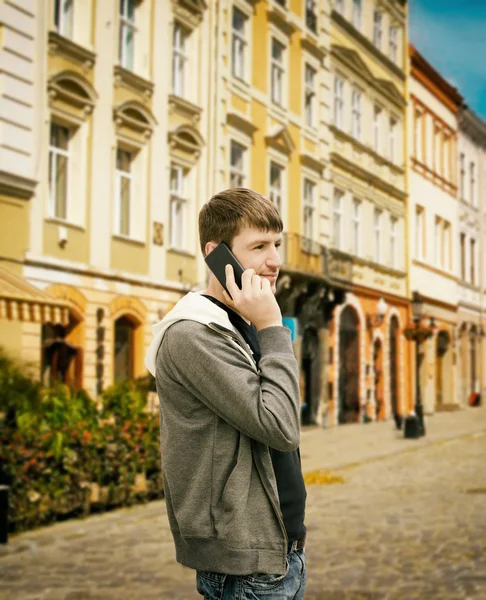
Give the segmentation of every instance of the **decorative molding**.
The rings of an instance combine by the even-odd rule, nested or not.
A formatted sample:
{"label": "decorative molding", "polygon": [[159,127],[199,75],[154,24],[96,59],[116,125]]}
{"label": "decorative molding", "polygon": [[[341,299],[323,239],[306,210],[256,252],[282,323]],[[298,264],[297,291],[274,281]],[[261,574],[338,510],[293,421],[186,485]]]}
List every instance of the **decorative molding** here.
{"label": "decorative molding", "polygon": [[157,122],[151,111],[146,106],[139,102],[134,100],[131,100],[119,105],[113,109],[113,114],[115,122],[118,127],[123,126],[143,134],[144,138],[149,139],[157,123]]}
{"label": "decorative molding", "polygon": [[227,112],[227,124],[243,132],[251,138],[257,129],[258,131],[258,127],[256,126],[245,116],[239,113],[233,112]]}
{"label": "decorative molding", "polygon": [[202,148],[205,144],[204,140],[199,132],[195,128],[188,125],[181,125],[176,129],[168,133],[168,139],[171,150],[179,149],[188,154],[191,155],[194,161],[199,158]]}
{"label": "decorative molding", "polygon": [[168,98],[169,106],[169,112],[171,113],[178,112],[183,118],[187,118],[195,124],[199,122],[202,111],[202,108],[181,97],[177,96],[171,93]]}
{"label": "decorative molding", "polygon": [[204,12],[208,6],[204,0],[172,0],[173,13],[175,18],[179,20],[190,29],[195,29],[202,21]]}
{"label": "decorative molding", "polygon": [[405,201],[407,197],[407,193],[384,181],[379,177],[359,166],[335,152],[330,152],[330,158],[331,162],[356,176],[362,180],[372,185],[390,195],[402,201]]}
{"label": "decorative molding", "polygon": [[306,152],[302,152],[300,156],[300,161],[302,165],[307,167],[317,172],[322,178],[326,164],[324,160],[317,158],[313,155]]}
{"label": "decorative molding", "polygon": [[26,200],[29,200],[33,195],[38,182],[34,180],[23,177],[4,171],[0,171],[0,194]]}
{"label": "decorative molding", "polygon": [[60,284],[53,284],[44,290],[53,298],[64,301],[66,303],[78,313],[78,318],[84,319],[86,312],[88,302],[86,297],[77,289],[71,286]]}
{"label": "decorative molding", "polygon": [[265,141],[267,145],[287,155],[291,154],[295,148],[295,145],[289,132],[286,126],[279,126],[272,132],[265,137]]}
{"label": "decorative molding", "polygon": [[96,53],[88,49],[61,35],[55,31],[49,31],[48,36],[48,50],[50,55],[60,55],[65,57],[77,64],[80,64],[87,71],[92,69],[96,60]]}
{"label": "decorative molding", "polygon": [[271,1],[267,8],[267,13],[269,21],[290,37],[291,35],[297,28],[295,24],[291,19],[291,15],[289,9],[281,6],[273,1]]}
{"label": "decorative molding", "polygon": [[138,322],[140,324],[146,323],[147,319],[148,309],[142,301],[135,297],[131,296],[119,296],[110,302],[109,306],[111,319],[114,320],[126,314],[135,318]]}
{"label": "decorative molding", "polygon": [[406,106],[406,101],[393,82],[383,79],[376,78],[357,51],[353,49],[333,44],[331,48],[331,56],[335,58],[352,70],[357,75],[366,81],[372,87],[396,106],[403,110]]}
{"label": "decorative molding", "polygon": [[89,115],[92,111],[97,100],[98,96],[91,83],[79,74],[73,71],[62,71],[54,75],[49,78],[47,88],[51,106],[58,99],[67,103],[74,107],[82,110],[85,116]]}
{"label": "decorative molding", "polygon": [[402,69],[392,61],[384,54],[369,40],[339,13],[335,10],[333,10],[331,16],[332,20],[336,22],[339,26],[352,36],[369,52],[390,71],[404,82],[406,78],[405,71]]}
{"label": "decorative molding", "polygon": [[324,46],[319,44],[317,36],[314,35],[307,31],[306,31],[301,38],[301,45],[302,49],[317,58],[322,65],[325,58],[328,52]]}
{"label": "decorative molding", "polygon": [[114,65],[114,77],[115,87],[120,87],[122,86],[131,91],[142,95],[148,99],[152,96],[154,88],[154,83],[151,81],[144,78],[125,68],[120,65]]}

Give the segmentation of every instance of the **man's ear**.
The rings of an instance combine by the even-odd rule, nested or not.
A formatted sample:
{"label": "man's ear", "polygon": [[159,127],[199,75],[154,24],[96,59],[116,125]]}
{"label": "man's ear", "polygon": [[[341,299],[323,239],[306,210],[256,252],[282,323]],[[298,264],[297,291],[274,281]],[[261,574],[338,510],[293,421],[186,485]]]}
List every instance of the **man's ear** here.
{"label": "man's ear", "polygon": [[205,248],[205,256],[206,256],[216,248],[219,244],[213,241],[209,241],[211,242],[207,242]]}

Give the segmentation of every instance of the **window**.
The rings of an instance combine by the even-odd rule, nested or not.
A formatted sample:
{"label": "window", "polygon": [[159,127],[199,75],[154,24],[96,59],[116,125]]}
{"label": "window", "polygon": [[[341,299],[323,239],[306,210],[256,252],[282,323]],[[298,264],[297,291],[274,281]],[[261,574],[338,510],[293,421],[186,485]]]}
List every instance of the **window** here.
{"label": "window", "polygon": [[461,232],[460,237],[460,250],[461,272],[461,280],[464,281],[466,280],[466,234]]}
{"label": "window", "polygon": [[306,125],[310,126],[314,126],[314,116],[315,90],[314,83],[316,72],[310,65],[306,64],[305,67],[305,119]]}
{"label": "window", "polygon": [[128,70],[133,70],[134,66],[134,47],[135,25],[135,10],[136,0],[120,0],[120,14],[119,37],[119,60],[121,65]]}
{"label": "window", "polygon": [[130,216],[131,206],[132,184],[132,154],[128,151],[118,148],[116,156],[116,188],[115,211],[115,233],[119,235],[130,236]]}
{"label": "window", "polygon": [[374,212],[374,258],[375,262],[380,263],[382,259],[382,210],[375,207]]}
{"label": "window", "polygon": [[465,163],[465,154],[461,152],[460,157],[460,198],[463,199],[465,198],[465,168],[466,170]]}
{"label": "window", "polygon": [[178,23],[175,22],[173,36],[173,51],[172,74],[172,84],[173,94],[180,97],[184,97],[186,77],[186,65],[187,61],[186,48],[187,31]]}
{"label": "window", "polygon": [[451,227],[449,222],[444,222],[443,233],[443,268],[449,270],[452,268],[451,261]]}
{"label": "window", "polygon": [[55,123],[51,123],[50,130],[49,165],[49,210],[50,216],[60,219],[67,219],[68,204],[69,159],[70,161],[69,144],[71,133],[69,129]]}
{"label": "window", "polygon": [[361,202],[357,199],[353,199],[352,229],[352,253],[357,256],[361,255],[360,254],[360,236],[361,214]]}
{"label": "window", "polygon": [[270,199],[276,206],[280,214],[282,214],[282,207],[283,185],[283,175],[284,169],[281,165],[271,162],[270,167]]}
{"label": "window", "polygon": [[423,153],[424,148],[423,127],[424,119],[424,115],[422,111],[416,109],[414,113],[414,154],[418,161],[425,162],[424,151]]}
{"label": "window", "polygon": [[236,142],[232,141],[230,151],[230,188],[244,187],[245,178],[244,169],[244,163],[245,147]]}
{"label": "window", "polygon": [[361,136],[361,93],[358,89],[353,89],[352,96],[352,134],[358,141]]}
{"label": "window", "polygon": [[317,33],[317,23],[316,4],[316,0],[306,0],[306,25],[308,29],[310,29],[313,33]]}
{"label": "window", "polygon": [[374,134],[374,148],[375,152],[380,153],[381,151],[381,125],[382,109],[376,105],[374,108],[373,132]]}
{"label": "window", "polygon": [[375,10],[374,15],[373,43],[377,48],[381,50],[382,44],[382,13]]}
{"label": "window", "polygon": [[232,39],[232,75],[243,80],[245,79],[245,54],[247,43],[245,35],[246,24],[247,18],[245,14],[237,8],[233,6]]}
{"label": "window", "polygon": [[476,206],[476,200],[475,179],[475,163],[471,161],[470,166],[470,203],[474,206]]}
{"label": "window", "polygon": [[336,189],[334,193],[333,206],[333,246],[338,249],[342,249],[343,239],[342,233],[343,223],[343,202],[344,192]]}
{"label": "window", "polygon": [[279,105],[283,104],[284,67],[284,56],[285,46],[272,37],[272,45],[271,78],[271,96],[272,102]]}
{"label": "window", "polygon": [[134,377],[134,353],[135,325],[126,317],[121,317],[115,321],[114,331],[115,329],[114,342],[114,382],[120,382]]}
{"label": "window", "polygon": [[342,16],[344,13],[344,0],[335,0],[335,10],[341,14]]}
{"label": "window", "polygon": [[390,128],[389,135],[390,133],[389,142],[390,143],[389,150],[389,158],[391,162],[396,162],[397,156],[397,120],[393,118],[390,118]]}
{"label": "window", "polygon": [[424,259],[424,237],[425,233],[424,222],[424,210],[421,206],[416,206],[415,219],[415,255],[417,259]]}
{"label": "window", "polygon": [[63,36],[69,38],[73,38],[73,0],[55,0],[54,9],[54,21],[55,27],[58,33]]}
{"label": "window", "polygon": [[437,216],[435,220],[434,235],[434,252],[435,256],[434,257],[436,266],[441,266],[442,260],[442,220]]}
{"label": "window", "polygon": [[434,127],[434,169],[436,173],[441,173],[442,167],[442,133],[440,127],[436,124]]}
{"label": "window", "polygon": [[343,121],[344,99],[344,80],[337,76],[335,77],[334,96],[334,122],[337,128],[343,129]]}
{"label": "window", "polygon": [[315,195],[316,184],[308,179],[304,179],[304,230],[303,234],[305,239],[312,240],[314,237],[314,227]]}
{"label": "window", "polygon": [[397,242],[398,222],[398,218],[391,216],[390,219],[390,254],[389,258],[390,262],[390,266],[393,268],[397,268]]}
{"label": "window", "polygon": [[395,63],[397,62],[398,54],[398,31],[399,31],[397,26],[391,25],[389,32],[389,58]]}
{"label": "window", "polygon": [[170,176],[170,199],[171,203],[170,224],[170,247],[175,249],[186,250],[186,245],[185,232],[187,228],[186,218],[187,200],[185,193],[185,182],[186,176],[184,168],[179,165],[172,165]]}
{"label": "window", "polygon": [[356,29],[360,30],[362,25],[362,5],[361,0],[353,0],[353,16],[352,20],[353,24]]}
{"label": "window", "polygon": [[470,283],[474,285],[476,284],[476,272],[475,265],[476,259],[475,240],[471,238],[470,243]]}
{"label": "window", "polygon": [[443,154],[442,158],[443,164],[443,168],[442,172],[443,176],[446,180],[450,180],[450,165],[451,155],[450,157],[451,140],[450,135],[444,133],[442,150]]}

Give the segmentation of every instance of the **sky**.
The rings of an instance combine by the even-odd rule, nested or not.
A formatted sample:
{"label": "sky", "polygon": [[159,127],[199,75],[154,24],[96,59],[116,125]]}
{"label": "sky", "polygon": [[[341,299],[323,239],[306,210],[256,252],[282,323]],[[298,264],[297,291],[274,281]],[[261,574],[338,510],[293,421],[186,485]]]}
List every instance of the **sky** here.
{"label": "sky", "polygon": [[409,0],[409,40],[417,49],[447,81],[457,88],[464,98],[467,105],[482,118],[486,120],[486,0]]}

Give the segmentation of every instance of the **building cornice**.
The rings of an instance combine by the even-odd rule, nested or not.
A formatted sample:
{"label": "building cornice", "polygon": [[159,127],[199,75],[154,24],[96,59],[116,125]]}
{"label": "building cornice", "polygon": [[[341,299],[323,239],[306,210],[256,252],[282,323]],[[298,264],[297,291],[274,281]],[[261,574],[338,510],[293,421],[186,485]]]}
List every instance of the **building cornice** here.
{"label": "building cornice", "polygon": [[385,67],[404,82],[406,77],[406,76],[404,71],[383,53],[369,40],[338,12],[333,9],[331,16],[333,21],[336,23],[350,35],[353,37]]}
{"label": "building cornice", "polygon": [[48,36],[48,46],[50,54],[59,54],[64,56],[76,63],[80,64],[85,68],[89,70],[94,66],[96,59],[96,53],[89,49],[84,47],[61,35],[56,31],[49,31]]}
{"label": "building cornice", "polygon": [[398,188],[384,181],[379,177],[354,163],[336,152],[331,152],[330,157],[331,163],[342,168],[351,173],[360,179],[368,183],[403,202],[407,199],[407,194]]}
{"label": "building cornice", "polygon": [[486,122],[464,105],[459,118],[459,124],[461,131],[470,137],[476,144],[486,148]]}
{"label": "building cornice", "polygon": [[444,78],[418,51],[412,44],[409,44],[409,53],[411,64],[411,74],[430,91],[433,95],[453,112],[457,113],[463,104],[464,100],[459,91],[447,82]]}
{"label": "building cornice", "polygon": [[37,181],[23,177],[4,171],[0,171],[0,194],[26,200],[29,200],[33,195],[37,185]]}

